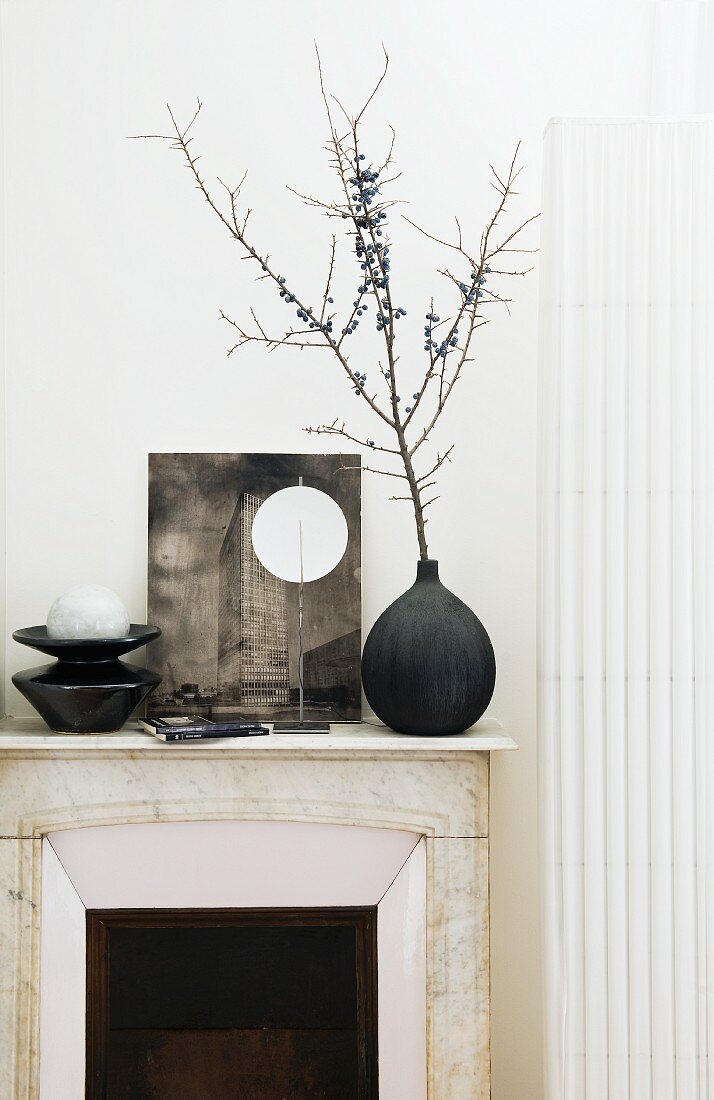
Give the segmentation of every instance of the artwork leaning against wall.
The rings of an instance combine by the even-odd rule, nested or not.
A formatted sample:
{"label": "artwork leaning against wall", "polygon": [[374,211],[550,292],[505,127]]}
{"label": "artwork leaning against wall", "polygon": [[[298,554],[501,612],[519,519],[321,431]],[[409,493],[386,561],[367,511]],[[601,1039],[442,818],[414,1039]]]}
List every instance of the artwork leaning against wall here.
{"label": "artwork leaning against wall", "polygon": [[196,713],[216,721],[241,715],[271,721],[296,717],[299,691],[297,586],[272,575],[258,560],[251,541],[252,522],[263,501],[276,491],[302,482],[329,495],[338,503],[347,520],[348,542],[344,557],[332,572],[305,587],[304,666],[305,718],[355,722],[360,720],[361,585],[360,572],[361,539],[360,456],[328,455],[152,454],[149,458],[149,541],[148,602],[150,618],[162,626],[163,634],[152,655],[153,667],[164,679],[150,706],[150,714]]}

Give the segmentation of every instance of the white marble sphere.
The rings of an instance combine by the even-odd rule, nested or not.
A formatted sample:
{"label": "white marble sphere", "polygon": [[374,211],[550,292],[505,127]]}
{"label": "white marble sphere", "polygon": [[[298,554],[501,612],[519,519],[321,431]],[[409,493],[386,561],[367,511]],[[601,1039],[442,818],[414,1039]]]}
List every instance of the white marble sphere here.
{"label": "white marble sphere", "polygon": [[47,619],[47,633],[51,639],[110,639],[127,637],[129,631],[130,621],[123,603],[113,591],[101,585],[89,584],[75,587],[56,599],[50,609]]}

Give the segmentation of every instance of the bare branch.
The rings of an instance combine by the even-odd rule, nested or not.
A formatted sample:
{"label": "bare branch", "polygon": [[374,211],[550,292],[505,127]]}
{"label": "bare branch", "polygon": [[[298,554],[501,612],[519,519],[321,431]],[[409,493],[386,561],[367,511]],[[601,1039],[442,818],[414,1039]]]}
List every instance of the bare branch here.
{"label": "bare branch", "polygon": [[387,75],[389,64],[389,57],[383,43],[382,48],[384,55],[385,62],[383,71],[374,88],[356,117],[353,124],[353,129],[355,129],[361,120],[367,109],[377,94],[381,86]]}
{"label": "bare branch", "polygon": [[[499,256],[537,251],[520,247],[520,235],[538,214],[509,229],[504,223],[520,172],[518,144],[506,174],[490,166],[490,184],[498,197],[475,250],[468,243],[458,216],[454,241],[434,235],[403,214],[403,219],[425,237],[460,258],[458,267],[438,269],[456,303],[446,308],[443,320],[436,315],[433,296],[425,330],[426,366],[410,397],[401,405],[397,376],[403,369],[394,343],[399,335],[394,322],[404,313],[395,303],[390,276],[388,213],[399,200],[385,195],[385,189],[400,177],[391,166],[396,142],[393,128],[385,159],[379,167],[361,151],[361,122],[385,81],[390,61],[384,45],[384,69],[359,111],[352,118],[341,102],[327,92],[319,51],[316,44],[319,83],[329,129],[328,158],[339,184],[340,195],[327,200],[289,188],[305,205],[326,217],[343,219],[361,272],[357,295],[339,323],[332,296],[337,262],[337,237],[333,234],[320,309],[317,313],[273,264],[268,253],[261,254],[246,235],[251,209],[244,207],[240,198],[246,172],[234,188],[217,179],[227,198],[217,202],[199,167],[200,156],[194,154],[191,133],[202,107],[200,99],[188,124],[182,130],[168,104],[173,133],[166,135],[134,135],[168,141],[181,154],[195,185],[214,214],[241,247],[241,259],[258,263],[258,280],[268,280],[288,305],[293,305],[300,324],[274,336],[251,306],[248,326],[220,313],[238,336],[228,355],[249,343],[262,344],[269,354],[280,348],[322,348],[333,355],[357,396],[394,432],[394,446],[378,443],[339,420],[305,428],[307,434],[336,436],[360,447],[402,460],[403,471],[349,465],[340,454],[340,470],[359,470],[405,481],[404,494],[389,498],[412,502],[421,558],[428,557],[425,511],[440,498],[437,492],[425,500],[426,493],[437,486],[437,475],[452,454],[453,444],[438,452],[426,473],[415,470],[414,457],[433,431],[466,365],[475,360],[471,351],[476,331],[488,322],[486,305],[510,304],[500,285],[489,284],[490,279],[525,275],[531,268],[518,269],[518,261],[507,261],[494,268],[489,262]],[[373,301],[384,354],[377,358],[391,407],[383,408],[376,394],[366,389],[366,374],[351,366],[344,342],[355,332]],[[462,264],[469,265],[463,279],[457,273]],[[333,335],[333,322],[341,326]],[[419,414],[419,428],[413,420]]]}
{"label": "bare branch", "polygon": [[378,445],[373,440],[364,440],[353,435],[347,430],[344,422],[339,426],[336,419],[331,425],[320,425],[316,427],[309,426],[303,430],[308,434],[339,435],[360,446],[376,451],[388,454],[399,456],[400,452],[399,450]]}
{"label": "bare branch", "polygon": [[[432,477],[441,467],[446,461],[452,461],[450,457],[455,445],[452,444],[447,451],[440,455],[437,453],[437,460],[430,470],[417,479],[419,483],[420,483]],[[422,490],[428,486],[425,485],[421,485]]]}
{"label": "bare branch", "polygon": [[[197,186],[215,214],[228,230],[232,237],[238,241],[247,253],[247,258],[254,260],[260,264],[262,270],[284,294],[290,302],[294,302],[303,313],[310,316],[311,309],[305,306],[303,301],[268,264],[267,259],[261,257],[245,236],[245,227],[249,212],[241,228],[232,212],[230,220],[223,212],[211,195],[197,167],[198,158],[193,156],[185,139],[185,132],[180,130],[170,106],[166,105],[176,134],[176,147],[183,152],[187,166],[191,171]],[[324,341],[326,346],[335,354],[343,369],[353,384],[358,382],[339,346],[323,323],[314,329]],[[363,398],[384,422],[393,427],[393,419],[382,410],[374,397],[362,392]],[[273,350],[281,344],[285,344],[286,340],[270,340],[263,341]],[[229,351],[229,355],[238,347],[254,337],[243,334],[240,342]],[[290,346],[300,346],[295,340],[289,340]],[[307,341],[303,346],[320,346]],[[193,124],[195,117],[188,126]]]}
{"label": "bare branch", "polygon": [[323,324],[326,311],[328,304],[332,304],[332,300],[330,293],[334,270],[337,244],[336,238],[333,234],[332,240],[330,262],[329,269],[324,292],[320,317],[320,324]]}
{"label": "bare branch", "polygon": [[364,465],[356,466],[344,465],[342,461],[342,455],[340,455],[341,464],[340,466],[340,470],[357,470],[389,477],[407,480],[406,475],[401,473],[379,469]]}
{"label": "bare branch", "polygon": [[[487,261],[504,251],[514,251],[511,249],[506,249],[506,246],[522,232],[527,226],[540,217],[539,212],[526,219],[514,230],[508,235],[502,243],[489,252],[485,253],[484,258]],[[523,250],[519,249],[518,251],[537,251],[535,250]]]}
{"label": "bare branch", "polygon": [[476,266],[476,262],[472,258],[463,248],[461,243],[454,243],[438,237],[430,233],[411,219],[402,214],[403,219],[424,236],[428,239],[442,246],[456,251],[464,257],[472,266]]}

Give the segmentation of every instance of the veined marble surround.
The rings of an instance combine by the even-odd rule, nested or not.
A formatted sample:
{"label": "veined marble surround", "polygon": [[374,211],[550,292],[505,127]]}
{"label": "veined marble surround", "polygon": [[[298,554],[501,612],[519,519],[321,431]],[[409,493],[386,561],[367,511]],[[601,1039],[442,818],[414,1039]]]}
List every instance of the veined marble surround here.
{"label": "veined marble surround", "polygon": [[[41,898],[43,838],[56,831],[104,825],[198,821],[295,821],[399,830],[424,836],[426,865],[427,1088],[429,1100],[487,1100],[490,1094],[489,1019],[488,822],[489,752],[517,747],[494,721],[483,722],[461,737],[417,738],[399,736],[375,724],[334,726],[330,736],[273,736],[242,741],[190,742],[167,745],[134,728],[104,736],[64,736],[47,733],[39,724],[24,720],[4,724],[0,730],[0,1100],[39,1100],[39,1001]],[[397,1100],[385,1091],[380,1100]]]}

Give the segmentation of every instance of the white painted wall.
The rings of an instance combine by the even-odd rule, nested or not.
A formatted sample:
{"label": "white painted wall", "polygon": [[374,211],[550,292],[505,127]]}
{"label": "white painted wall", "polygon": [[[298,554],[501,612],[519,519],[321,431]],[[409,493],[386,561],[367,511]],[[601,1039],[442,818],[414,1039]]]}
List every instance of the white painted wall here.
{"label": "white painted wall", "polygon": [[[438,233],[448,233],[457,213],[467,234],[476,236],[490,206],[487,162],[502,164],[522,137],[524,168],[520,212],[539,207],[541,133],[552,114],[632,114],[645,108],[649,4],[622,0],[528,0],[360,3],[200,0],[3,0],[2,12],[7,430],[7,603],[5,632],[43,620],[52,598],[72,583],[95,580],[121,592],[135,620],[144,616],[146,549],[146,456],[149,451],[311,450],[303,425],[347,413],[369,426],[343,379],[324,359],[247,353],[226,361],[230,333],[217,320],[219,307],[238,312],[252,299],[284,317],[199,200],[176,156],[158,144],[127,142],[124,135],[164,129],[166,99],[186,118],[197,94],[206,104],[196,135],[206,173],[238,178],[246,166],[255,237],[291,273],[302,271],[316,289],[322,282],[329,225],[299,206],[283,185],[321,192],[331,183],[321,149],[324,133],[312,46],[317,37],[334,91],[351,104],[360,102],[378,68],[380,38],[392,53],[392,74],[370,122],[378,149],[388,121],[398,130],[399,191],[412,202],[408,212]],[[535,470],[537,277],[536,273],[515,288],[514,307],[484,333],[479,359],[444,422],[438,442],[458,442],[430,523],[431,547],[445,581],[479,613],[492,636],[500,664],[492,714],[520,739],[521,752],[493,764],[493,1063],[495,1100],[539,1100],[541,1087],[535,768]],[[408,507],[388,503],[389,485],[364,479],[364,623],[366,628],[413,577],[415,548]],[[393,280],[418,354],[424,306],[435,286],[436,252],[408,226],[394,226]],[[28,653],[9,643],[6,675],[32,662]],[[27,713],[27,706],[10,686],[8,712]]]}

